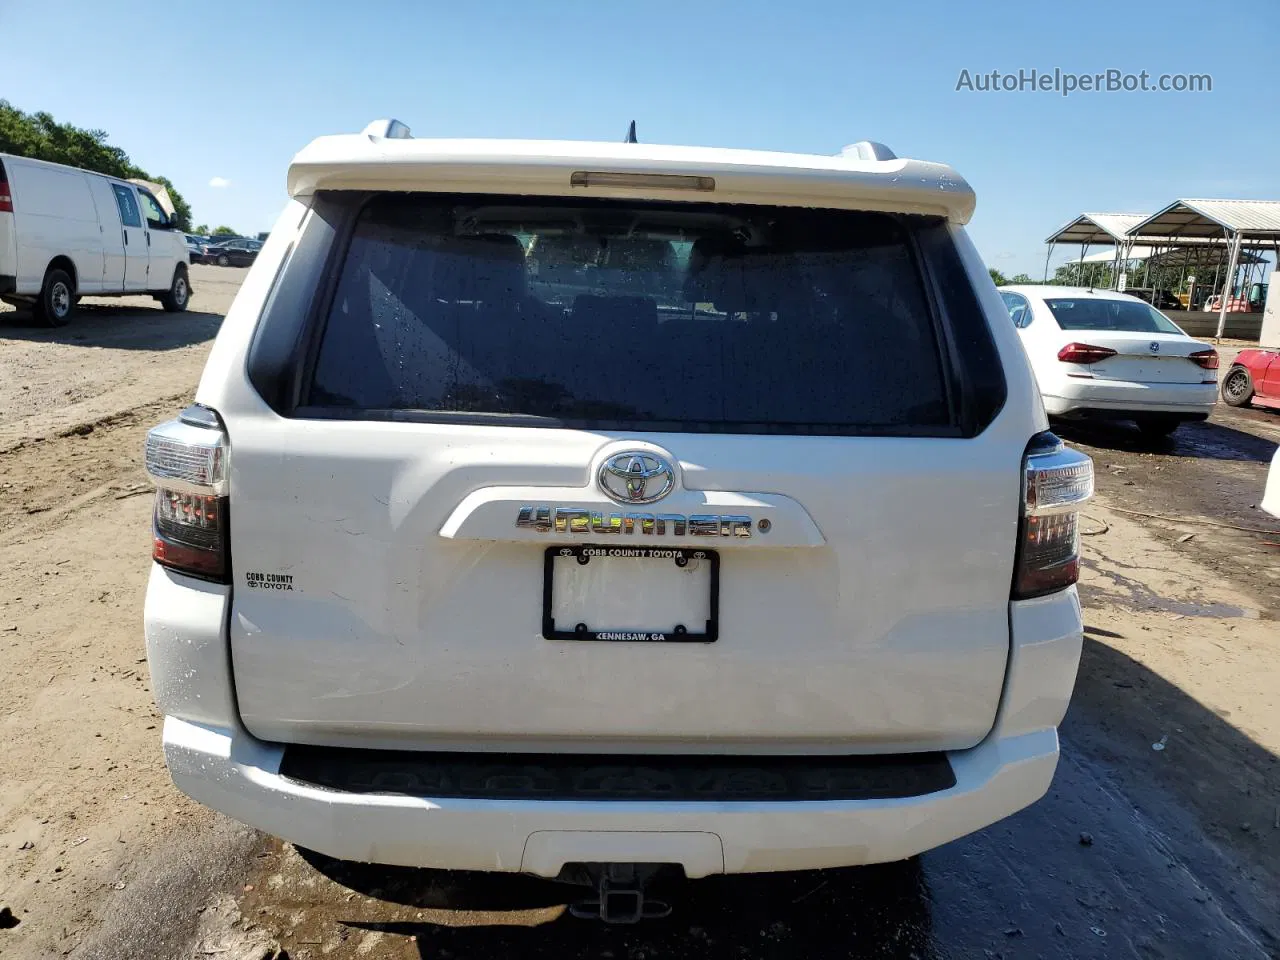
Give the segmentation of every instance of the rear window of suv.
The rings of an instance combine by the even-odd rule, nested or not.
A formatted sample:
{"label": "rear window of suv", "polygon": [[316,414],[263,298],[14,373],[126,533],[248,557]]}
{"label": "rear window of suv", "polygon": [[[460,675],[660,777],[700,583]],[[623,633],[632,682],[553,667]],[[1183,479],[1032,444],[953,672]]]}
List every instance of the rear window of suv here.
{"label": "rear window of suv", "polygon": [[934,432],[955,422],[935,315],[912,239],[914,217],[816,209],[385,193],[369,199],[357,217],[321,317],[319,342],[300,400],[311,415],[493,421],[602,428],[728,432]]}

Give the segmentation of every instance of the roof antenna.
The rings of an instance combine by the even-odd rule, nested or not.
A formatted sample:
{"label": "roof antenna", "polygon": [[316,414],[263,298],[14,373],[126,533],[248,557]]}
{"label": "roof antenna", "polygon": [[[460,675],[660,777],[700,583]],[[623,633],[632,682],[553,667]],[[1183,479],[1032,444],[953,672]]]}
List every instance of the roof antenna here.
{"label": "roof antenna", "polygon": [[633,119],[630,123],[626,138],[624,142],[626,143],[633,144],[638,143],[636,132],[636,123]]}

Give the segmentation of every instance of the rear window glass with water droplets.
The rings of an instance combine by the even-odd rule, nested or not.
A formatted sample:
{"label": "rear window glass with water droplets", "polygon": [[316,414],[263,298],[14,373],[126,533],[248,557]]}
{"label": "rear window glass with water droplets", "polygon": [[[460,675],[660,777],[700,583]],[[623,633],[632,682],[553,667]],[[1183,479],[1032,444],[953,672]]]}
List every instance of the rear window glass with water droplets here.
{"label": "rear window glass with water droplets", "polygon": [[911,239],[912,218],[877,213],[773,207],[384,193],[367,203],[354,226],[325,320],[305,406],[353,412],[402,411],[454,419],[466,414],[534,418],[573,426],[738,432],[768,428],[790,432],[943,426],[953,423],[935,323]]}

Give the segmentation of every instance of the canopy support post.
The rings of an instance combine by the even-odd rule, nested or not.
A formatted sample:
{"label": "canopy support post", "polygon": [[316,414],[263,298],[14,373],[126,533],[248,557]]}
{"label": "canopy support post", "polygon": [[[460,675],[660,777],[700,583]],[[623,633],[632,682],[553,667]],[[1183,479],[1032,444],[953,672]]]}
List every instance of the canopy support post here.
{"label": "canopy support post", "polygon": [[1241,238],[1239,231],[1235,231],[1231,243],[1228,268],[1224,282],[1220,305],[1216,339],[1220,340],[1224,335],[1227,311],[1240,252]]}

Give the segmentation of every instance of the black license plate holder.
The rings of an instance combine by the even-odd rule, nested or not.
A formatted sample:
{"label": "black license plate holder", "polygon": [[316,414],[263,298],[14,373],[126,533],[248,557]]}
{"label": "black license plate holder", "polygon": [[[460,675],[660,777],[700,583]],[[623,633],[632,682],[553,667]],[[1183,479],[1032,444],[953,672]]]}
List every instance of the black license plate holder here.
{"label": "black license plate holder", "polygon": [[[551,546],[545,549],[542,622],[542,634],[547,640],[620,642],[712,643],[718,639],[719,630],[718,617],[720,582],[720,557],[716,550],[684,547],[641,547],[588,544]],[[678,570],[684,570],[692,564],[705,565],[708,572],[706,618],[695,622],[682,622],[660,629],[646,629],[631,625],[619,627],[580,620],[556,622],[556,565],[573,561],[582,567],[597,561],[610,562],[669,563]]]}

